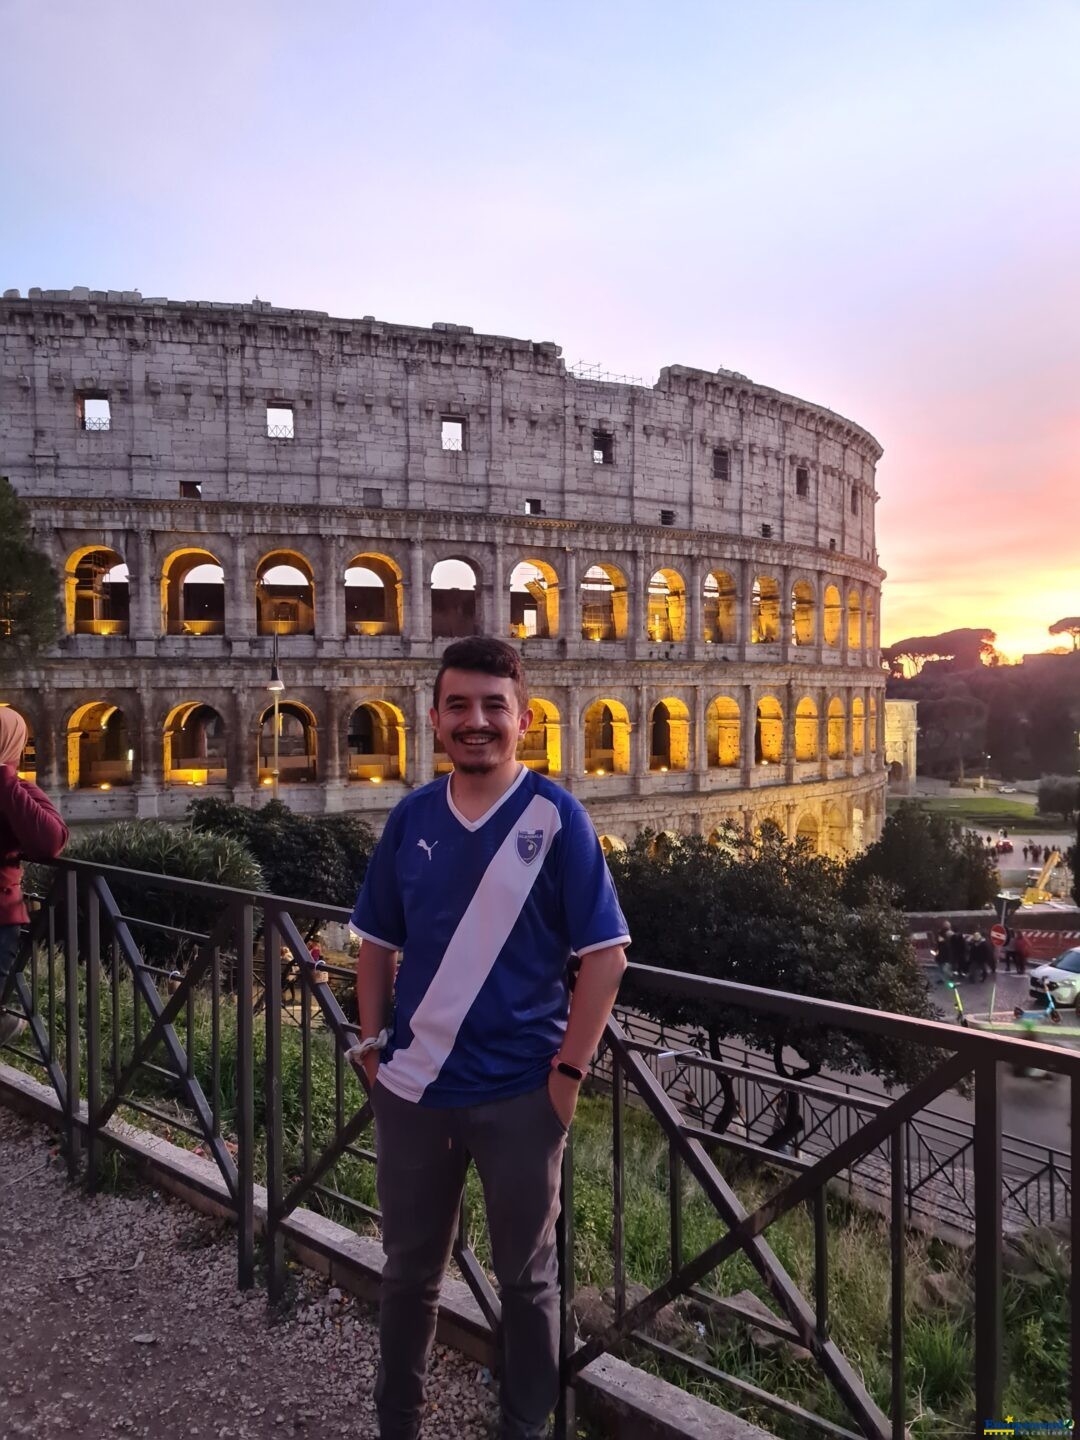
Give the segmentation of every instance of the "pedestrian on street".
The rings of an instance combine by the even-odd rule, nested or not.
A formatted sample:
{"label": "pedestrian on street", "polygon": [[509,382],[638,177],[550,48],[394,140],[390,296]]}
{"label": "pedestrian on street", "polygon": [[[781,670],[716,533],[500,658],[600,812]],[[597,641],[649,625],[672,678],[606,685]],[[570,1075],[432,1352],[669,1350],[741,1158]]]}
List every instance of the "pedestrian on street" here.
{"label": "pedestrian on street", "polygon": [[[0,1010],[7,1004],[19,945],[20,929],[29,918],[22,890],[21,860],[47,861],[57,858],[68,840],[68,829],[48,797],[36,786],[18,777],[18,764],[27,743],[27,727],[21,716],[9,707],[0,707]],[[11,1042],[25,1027],[25,1021],[16,1015],[0,1013],[0,1044]]]}
{"label": "pedestrian on street", "polygon": [[960,931],[954,930],[951,935],[949,949],[949,961],[954,973],[963,979],[967,979],[970,961],[968,937]]}
{"label": "pedestrian on street", "polygon": [[[576,798],[516,760],[516,747],[533,720],[520,655],[503,641],[479,636],[449,645],[435,681],[431,724],[454,770],[407,796],[394,808],[372,857],[351,921],[362,942],[356,970],[361,1041],[353,1053],[370,1085],[377,1135],[377,1188],[383,1216],[379,1371],[375,1393],[381,1440],[417,1440],[441,1281],[449,1259],[469,1159],[475,1162],[484,1192],[494,1267],[501,1291],[500,1364],[502,1440],[540,1440],[559,1398],[560,1302],[555,1236],[562,1156],[584,1074],[599,1043],[625,967],[626,926],[594,827]],[[573,953],[581,960],[572,996],[567,969]]]}
{"label": "pedestrian on street", "polygon": [[977,929],[972,936],[970,954],[970,965],[973,976],[977,970],[979,980],[985,981],[991,973],[996,972],[996,956],[992,942]]}

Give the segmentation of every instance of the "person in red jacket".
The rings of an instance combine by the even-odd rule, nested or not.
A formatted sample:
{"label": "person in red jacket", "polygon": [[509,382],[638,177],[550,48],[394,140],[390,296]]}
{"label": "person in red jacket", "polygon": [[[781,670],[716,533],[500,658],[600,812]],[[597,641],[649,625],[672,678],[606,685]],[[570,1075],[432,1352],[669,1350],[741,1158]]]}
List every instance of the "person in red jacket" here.
{"label": "person in red jacket", "polygon": [[[6,1003],[10,977],[16,959],[20,929],[29,919],[21,887],[21,860],[55,860],[68,840],[68,830],[58,812],[43,792],[35,786],[18,778],[17,767],[27,739],[27,726],[18,714],[7,706],[0,709],[0,1006]],[[13,1015],[0,1013],[0,1045],[9,1042],[24,1028],[25,1021]]]}

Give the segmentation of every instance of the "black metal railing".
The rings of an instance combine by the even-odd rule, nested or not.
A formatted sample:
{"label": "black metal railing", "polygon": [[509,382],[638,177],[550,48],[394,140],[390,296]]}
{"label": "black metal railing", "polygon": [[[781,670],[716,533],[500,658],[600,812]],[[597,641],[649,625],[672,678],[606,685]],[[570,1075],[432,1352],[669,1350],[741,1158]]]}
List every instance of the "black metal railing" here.
{"label": "black metal railing", "polygon": [[[890,1039],[934,1052],[931,1072],[901,1095],[827,1097],[802,1089],[807,1127],[799,1145],[772,1150],[761,1142],[778,1084],[789,1091],[796,1082],[754,1074],[745,1084],[744,1134],[715,1131],[701,1079],[726,1062],[696,1054],[659,1067],[659,1045],[610,1020],[599,1072],[610,1091],[612,1316],[581,1344],[575,1334],[574,1142],[567,1144],[559,1238],[563,1301],[563,1394],[556,1433],[573,1435],[575,1384],[588,1365],[606,1352],[644,1350],[807,1433],[897,1440],[905,1434],[905,1239],[913,1194],[970,1170],[974,1220],[974,1396],[979,1417],[1000,1415],[1003,1382],[1003,1193],[1028,1206],[1046,1179],[1040,1168],[1008,1177],[1001,1123],[1001,1067],[1027,1062],[1068,1078],[1071,1114],[1080,1115],[1080,1054],[951,1026],[634,965],[636,990],[691,998],[703,1011],[722,1005]],[[347,1011],[350,970],[313,960],[308,941],[322,924],[346,920],[342,909],[73,861],[60,861],[20,949],[6,1008],[28,1020],[28,1031],[3,1053],[45,1075],[59,1099],[70,1173],[98,1183],[104,1146],[125,1147],[121,1119],[130,1117],[205,1154],[215,1165],[237,1225],[239,1284],[253,1284],[256,1258],[255,1189],[266,1183],[265,1256],[270,1297],[283,1294],[288,1217],[307,1204],[365,1226],[377,1224],[372,1148],[363,1142],[372,1117],[363,1083],[344,1056],[358,1032]],[[866,1173],[868,1158],[876,1156],[888,1205],[891,1388],[884,1409],[834,1337],[830,1304],[828,1191]],[[727,1321],[757,1326],[808,1351],[846,1420],[820,1414],[659,1336],[651,1322],[674,1301],[689,1300]],[[629,1101],[649,1116],[666,1154],[667,1183],[667,1277],[644,1293],[629,1284],[626,1228]],[[768,1232],[782,1217],[806,1208],[813,1238],[812,1272],[804,1293],[768,1243]],[[969,1136],[943,1144],[919,1125],[937,1096],[962,1082],[973,1082],[974,1118]],[[707,1287],[718,1266],[744,1256],[777,1311],[770,1319]],[[723,1154],[767,1155],[775,1192],[748,1209],[720,1165]],[[498,1298],[470,1243],[464,1206],[454,1257],[491,1328],[499,1323]],[[684,1219],[691,1185],[711,1208],[709,1238],[694,1251]],[[1073,1411],[1080,1414],[1080,1286],[1070,1296]],[[908,1178],[919,1145],[927,1151],[921,1183],[913,1191]],[[1065,1158],[1054,1153],[1044,1165],[1068,1190]],[[698,1087],[691,1105],[679,1091],[679,1065]],[[1066,1202],[1072,1243],[1080,1231],[1077,1211]]]}

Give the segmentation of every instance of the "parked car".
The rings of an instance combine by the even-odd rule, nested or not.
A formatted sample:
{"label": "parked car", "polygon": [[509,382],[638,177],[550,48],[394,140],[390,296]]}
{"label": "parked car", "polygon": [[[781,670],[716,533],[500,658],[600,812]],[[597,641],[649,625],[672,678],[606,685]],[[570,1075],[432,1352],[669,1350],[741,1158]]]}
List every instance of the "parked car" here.
{"label": "parked car", "polygon": [[998,794],[1013,794],[1017,793],[1017,787],[1012,785],[1003,785],[999,787]]}
{"label": "parked car", "polygon": [[1080,994],[1080,948],[1071,948],[1044,965],[1040,965],[1030,972],[1029,983],[1032,997],[1043,1001],[1047,992],[1051,994],[1056,1005],[1061,1006],[1075,1005]]}

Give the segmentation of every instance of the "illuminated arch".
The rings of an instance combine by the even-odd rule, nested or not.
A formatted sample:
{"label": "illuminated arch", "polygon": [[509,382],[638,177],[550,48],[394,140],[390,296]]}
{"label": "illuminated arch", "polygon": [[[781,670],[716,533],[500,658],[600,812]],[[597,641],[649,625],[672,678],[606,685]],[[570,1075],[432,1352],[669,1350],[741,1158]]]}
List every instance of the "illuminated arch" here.
{"label": "illuminated arch", "polygon": [[845,727],[846,719],[844,702],[836,696],[829,700],[827,715],[827,740],[828,756],[830,760],[843,759],[846,753],[845,742]]}
{"label": "illuminated arch", "polygon": [[754,578],[751,594],[751,640],[755,643],[777,643],[780,638],[780,593],[778,581],[773,577],[761,575]]}
{"label": "illuminated arch", "polygon": [[688,708],[684,702],[674,697],[666,697],[653,706],[650,718],[650,748],[649,769],[657,772],[686,771],[690,764],[690,716]]}
{"label": "illuminated arch", "polygon": [[855,589],[851,589],[848,594],[847,607],[847,641],[848,649],[853,651],[862,649],[862,606],[859,592]]}
{"label": "illuminated arch", "polygon": [[315,630],[315,592],[313,571],[307,560],[295,550],[274,550],[262,558],[256,570],[257,634],[312,635]]}
{"label": "illuminated arch", "polygon": [[862,697],[856,696],[852,699],[851,710],[852,744],[852,754],[856,757],[863,757],[865,745],[865,709]]}
{"label": "illuminated arch", "polygon": [[432,568],[430,581],[431,631],[433,638],[464,638],[478,633],[477,593],[479,574],[473,563],[463,558],[451,557],[438,561]]}
{"label": "illuminated arch", "polygon": [[380,784],[388,780],[398,780],[404,778],[406,762],[406,728],[404,715],[398,707],[384,700],[368,700],[357,705],[350,716],[348,728],[348,780]]}
{"label": "illuminated arch", "polygon": [[602,561],[588,568],[582,578],[580,588],[581,610],[581,634],[585,640],[606,641],[626,639],[628,619],[628,589],[625,575],[615,566]]}
{"label": "illuminated arch", "polygon": [[616,852],[625,852],[627,848],[626,843],[620,837],[604,833],[599,836],[600,845],[606,856]]}
{"label": "illuminated arch", "polygon": [[741,758],[741,721],[739,703],[731,697],[717,696],[709,703],[706,712],[708,766],[719,768],[734,768],[739,766]]}
{"label": "illuminated arch", "polygon": [[[318,778],[317,726],[313,711],[298,701],[281,701],[279,705],[278,759],[279,785],[314,783]],[[257,749],[258,777],[260,785],[271,786],[273,782],[273,706],[268,706],[261,713],[259,719]]]}
{"label": "illuminated arch", "polygon": [[820,826],[817,818],[813,813],[808,811],[801,816],[796,827],[795,838],[796,842],[803,842],[816,852],[820,849]]}
{"label": "illuminated arch", "polygon": [[815,604],[813,588],[807,581],[796,581],[792,588],[792,638],[796,646],[809,646],[815,644]]}
{"label": "illuminated arch", "polygon": [[818,730],[819,720],[817,706],[811,698],[805,697],[797,703],[795,715],[795,760],[801,762],[810,762],[818,759]]}
{"label": "illuminated arch", "polygon": [[607,697],[595,699],[585,710],[583,716],[584,738],[584,766],[586,773],[594,775],[625,774],[629,772],[630,752],[630,724],[627,709],[621,702]]}
{"label": "illuminated arch", "polygon": [[847,828],[846,820],[842,809],[834,802],[826,802],[823,808],[823,839],[826,852],[834,857],[841,857],[846,852]]}
{"label": "illuminated arch", "polygon": [[648,583],[647,635],[650,640],[657,643],[680,642],[686,640],[686,593],[684,580],[675,570],[664,568],[654,572]]}
{"label": "illuminated arch", "polygon": [[551,701],[537,697],[530,697],[529,705],[533,718],[529,729],[523,737],[518,748],[518,757],[531,769],[543,774],[561,774],[562,767],[561,728],[558,709]]}
{"label": "illuminated arch", "polygon": [[7,708],[11,709],[23,720],[26,727],[26,742],[18,762],[16,773],[19,779],[33,783],[37,780],[37,756],[35,734],[33,725],[24,712],[6,702],[0,702],[0,709]]}
{"label": "illuminated arch", "polygon": [[737,637],[737,591],[734,579],[730,573],[722,570],[711,571],[705,578],[703,589],[703,638],[706,644],[735,644]]}
{"label": "illuminated arch", "polygon": [[73,789],[107,789],[132,784],[134,755],[124,712],[112,702],[99,700],[82,705],[73,712],[66,726],[68,788]]}
{"label": "illuminated arch", "polygon": [[65,564],[64,589],[65,633],[105,636],[129,634],[130,610],[130,586],[127,566],[117,550],[102,546],[81,548],[70,554]]}
{"label": "illuminated arch", "polygon": [[779,701],[773,696],[764,696],[759,700],[756,713],[755,734],[755,763],[759,765],[779,763],[783,760],[783,710]]}
{"label": "illuminated arch", "polygon": [[162,564],[160,588],[163,633],[171,635],[218,635],[224,633],[224,607],[225,581],[224,572],[216,556],[207,550],[193,547],[183,547],[173,551]]}
{"label": "illuminated arch", "polygon": [[403,626],[403,578],[401,569],[389,555],[376,552],[360,552],[350,560],[344,571],[345,611],[346,634],[351,635],[401,635]]}
{"label": "illuminated arch", "polygon": [[227,780],[227,736],[225,722],[217,710],[203,701],[188,701],[173,707],[165,721],[163,735],[163,776],[165,785],[182,785],[200,787],[208,784],[223,783]]}
{"label": "illuminated arch", "polygon": [[825,589],[823,595],[823,633],[824,643],[831,648],[839,648],[841,629],[841,597],[837,586],[829,584]]}
{"label": "illuminated arch", "polygon": [[559,633],[559,582],[557,573],[551,565],[539,559],[527,558],[518,563],[511,572],[509,580],[510,603],[509,634],[514,639],[541,638],[555,638]]}

